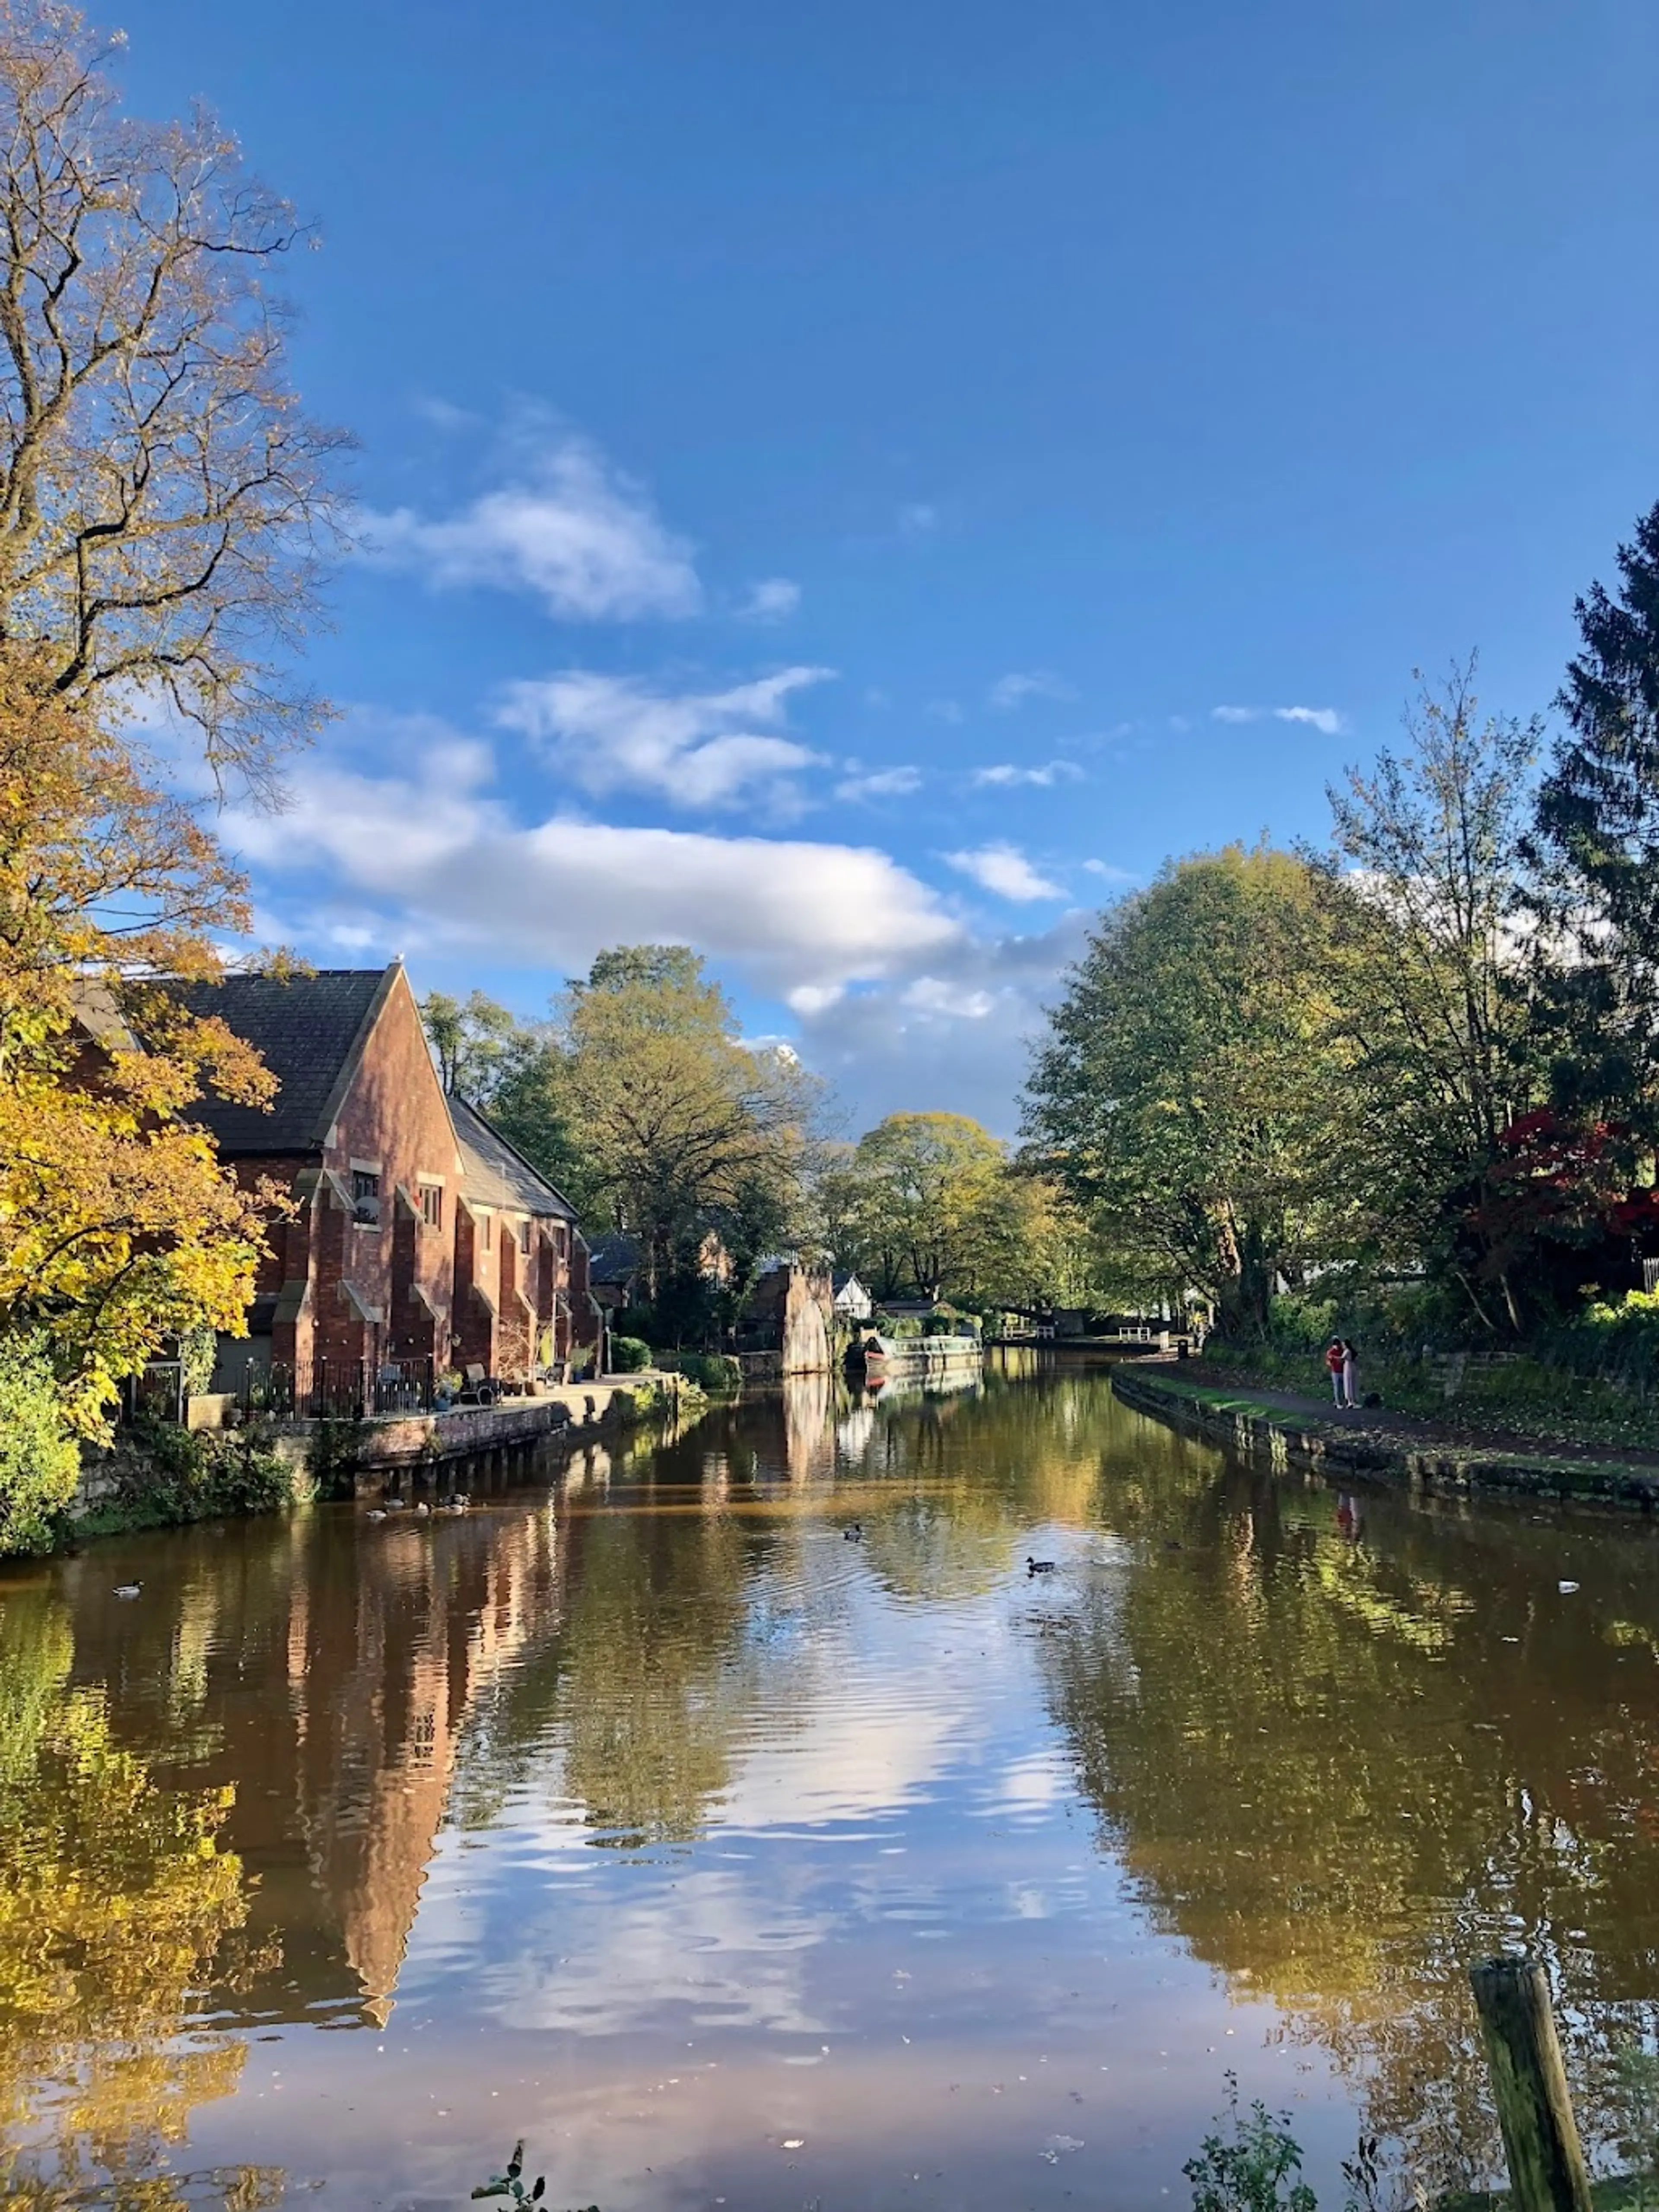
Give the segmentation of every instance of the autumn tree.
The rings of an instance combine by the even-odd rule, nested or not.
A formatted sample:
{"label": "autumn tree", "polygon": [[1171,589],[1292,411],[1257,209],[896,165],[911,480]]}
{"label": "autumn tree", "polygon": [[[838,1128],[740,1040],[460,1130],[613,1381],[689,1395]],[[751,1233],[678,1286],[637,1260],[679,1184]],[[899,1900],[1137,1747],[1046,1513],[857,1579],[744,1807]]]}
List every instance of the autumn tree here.
{"label": "autumn tree", "polygon": [[344,440],[306,420],[289,381],[286,313],[272,276],[306,234],[291,210],[245,173],[234,143],[208,114],[156,126],[124,118],[84,19],[58,0],[0,0],[0,643],[33,645],[51,688],[67,699],[94,698],[106,726],[118,706],[168,712],[197,729],[213,771],[268,782],[276,756],[313,729],[323,709],[277,664],[304,634],[338,521],[333,465]]}
{"label": "autumn tree", "polygon": [[1334,1035],[1321,978],[1326,964],[1326,927],[1311,871],[1285,853],[1235,848],[1170,865],[1155,884],[1109,908],[1052,1014],[1028,1082],[1026,1128],[1031,1154],[1113,1242],[1163,1267],[1174,1288],[1191,1285],[1212,1299],[1226,1327],[1246,1334],[1265,1328],[1276,1285],[1346,1253],[1354,1217],[1345,1166],[1362,1133],[1346,1048]]}
{"label": "autumn tree", "polygon": [[247,927],[246,890],[192,811],[147,783],[125,747],[98,724],[87,703],[58,690],[43,655],[0,651],[0,1346],[43,1354],[57,1380],[58,1411],[71,1433],[98,1434],[118,1381],[139,1370],[167,1338],[203,1328],[240,1330],[261,1237],[258,1194],[240,1194],[187,1112],[209,1083],[222,1095],[258,1102],[273,1088],[255,1055],[218,1020],[189,1016],[159,979],[216,975],[219,938]]}

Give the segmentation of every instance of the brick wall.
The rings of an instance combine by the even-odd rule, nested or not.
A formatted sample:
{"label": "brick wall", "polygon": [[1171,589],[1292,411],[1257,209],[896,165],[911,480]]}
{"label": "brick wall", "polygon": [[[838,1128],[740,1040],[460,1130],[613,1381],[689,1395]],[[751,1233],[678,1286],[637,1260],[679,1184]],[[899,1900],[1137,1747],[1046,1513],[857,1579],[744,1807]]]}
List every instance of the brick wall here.
{"label": "brick wall", "polygon": [[[389,1359],[449,1355],[442,1317],[451,1314],[454,1243],[460,1164],[441,1088],[433,1066],[412,990],[400,969],[368,1042],[349,1091],[339,1109],[324,1160],[349,1193],[352,1187],[353,1161],[371,1164],[379,1172],[380,1226],[349,1223],[345,1234],[342,1269],[362,1299],[382,1315],[380,1355]],[[442,1177],[439,1225],[428,1227],[418,1216],[422,1176]],[[398,1192],[401,1187],[416,1212],[411,1231],[398,1236]],[[436,1331],[422,1321],[417,1287],[441,1317]]]}

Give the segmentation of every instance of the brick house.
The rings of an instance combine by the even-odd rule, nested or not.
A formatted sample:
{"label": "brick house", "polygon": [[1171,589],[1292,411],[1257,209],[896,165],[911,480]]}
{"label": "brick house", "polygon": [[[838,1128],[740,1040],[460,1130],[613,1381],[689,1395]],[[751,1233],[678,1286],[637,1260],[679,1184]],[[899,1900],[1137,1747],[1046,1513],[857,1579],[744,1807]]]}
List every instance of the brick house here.
{"label": "brick house", "polygon": [[[309,1370],[433,1360],[438,1367],[474,1360],[507,1377],[525,1376],[564,1322],[563,1351],[595,1342],[599,1328],[586,1292],[586,1252],[571,1207],[471,1109],[446,1097],[431,1059],[414,996],[400,960],[382,969],[233,975],[216,984],[179,987],[192,1012],[217,1015],[258,1050],[280,1085],[272,1110],[209,1099],[198,1109],[224,1161],[245,1184],[269,1176],[292,1196],[292,1214],[274,1224],[257,1279],[247,1340],[224,1340],[216,1388],[234,1389],[251,1364]],[[515,1249],[509,1255],[495,1242],[498,1219]]]}
{"label": "brick house", "polygon": [[478,1363],[493,1374],[514,1376],[550,1359],[563,1359],[595,1340],[597,1323],[589,1284],[589,1252],[568,1201],[477,1110],[462,1098],[447,1100],[464,1168],[456,1205],[453,1313],[453,1359],[459,1367]]}

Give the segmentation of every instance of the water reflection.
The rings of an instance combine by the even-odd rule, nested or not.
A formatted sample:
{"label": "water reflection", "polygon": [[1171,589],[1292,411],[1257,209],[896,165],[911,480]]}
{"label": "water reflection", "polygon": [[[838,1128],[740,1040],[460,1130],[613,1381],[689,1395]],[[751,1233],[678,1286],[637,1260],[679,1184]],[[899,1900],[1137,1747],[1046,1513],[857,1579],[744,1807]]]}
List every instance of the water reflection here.
{"label": "water reflection", "polygon": [[[1361,2114],[1409,2142],[1437,2184],[1485,2170],[1491,2155],[1462,1969],[1498,1941],[1532,1942],[1555,1963],[1585,2094],[1610,2032],[1659,1988],[1656,1553],[1645,1528],[1416,1506],[1243,1468],[1118,1407],[1097,1375],[992,1373],[975,1391],[854,1401],[824,1381],[709,1419],[658,1449],[589,1450],[558,1486],[482,1475],[468,1516],[372,1524],[351,1509],[105,1546],[0,1595],[0,2130],[79,2186],[105,2170],[136,2186],[188,2130],[191,2172],[257,2195],[269,2167],[344,2188],[459,2199],[507,2138],[530,2134],[559,2202],[776,2203],[778,2188],[973,2205],[1084,2190],[1108,2207],[1172,2190],[1235,2063],[1249,2094],[1297,2102],[1316,2170],[1329,2177]],[[1042,1583],[1022,1568],[1034,1542],[1061,1563]]]}
{"label": "water reflection", "polygon": [[[247,1918],[241,1863],[218,1841],[232,1799],[228,1789],[175,1792],[155,1788],[143,1759],[113,1742],[105,1692],[70,1685],[73,1638],[68,1612],[47,1589],[15,1590],[0,1613],[0,2181],[9,2197],[44,2171],[67,2196],[94,2175],[119,2174],[124,2195],[160,2209],[190,2197],[195,2177],[167,2172],[167,2148],[185,2137],[191,2108],[234,2092],[246,2053],[240,2038],[224,2033],[183,2033],[202,1984],[246,1968],[234,1941]],[[247,2170],[212,2179],[248,2208],[280,2194],[280,2177]]]}

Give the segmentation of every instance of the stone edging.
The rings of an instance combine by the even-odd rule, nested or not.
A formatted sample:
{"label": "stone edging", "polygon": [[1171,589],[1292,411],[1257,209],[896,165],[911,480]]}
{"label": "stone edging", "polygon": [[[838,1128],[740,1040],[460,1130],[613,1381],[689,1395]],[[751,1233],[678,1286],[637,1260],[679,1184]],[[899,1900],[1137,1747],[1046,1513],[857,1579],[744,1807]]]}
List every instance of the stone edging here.
{"label": "stone edging", "polygon": [[1122,1402],[1184,1431],[1243,1450],[1266,1451],[1275,1463],[1404,1482],[1413,1489],[1463,1494],[1487,1492],[1569,1499],[1650,1512],[1659,1502],[1659,1473],[1550,1458],[1541,1453],[1536,1460],[1413,1448],[1407,1443],[1284,1415],[1271,1416],[1210,1405],[1154,1377],[1142,1364],[1133,1370],[1114,1368],[1111,1389]]}

